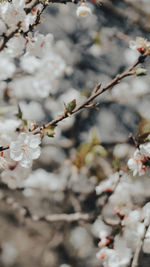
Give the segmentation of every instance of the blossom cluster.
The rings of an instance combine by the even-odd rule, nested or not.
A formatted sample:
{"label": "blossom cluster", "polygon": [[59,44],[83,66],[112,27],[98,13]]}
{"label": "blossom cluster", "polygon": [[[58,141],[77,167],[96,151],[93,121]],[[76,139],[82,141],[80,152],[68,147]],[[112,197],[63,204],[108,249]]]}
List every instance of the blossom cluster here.
{"label": "blossom cluster", "polygon": [[20,122],[19,121],[10,119],[0,124],[0,129],[1,135],[0,140],[2,145],[5,146],[5,144],[9,145],[9,150],[8,150],[1,152],[0,161],[0,166],[3,171],[2,170],[1,176],[1,180],[11,188],[13,189],[17,187],[19,187],[19,185],[23,179],[27,178],[30,172],[33,160],[39,158],[41,151],[40,147],[39,146],[41,142],[40,134],[34,135],[32,133],[20,132],[19,134],[15,131],[17,126],[19,127]]}
{"label": "blossom cluster", "polygon": [[[59,78],[63,75],[66,67],[65,60],[62,55],[61,48],[55,42],[52,34],[43,35],[38,32],[33,33],[34,26],[38,21],[39,14],[42,10],[43,6],[42,4],[37,4],[32,9],[26,0],[14,0],[10,1],[0,1],[0,27],[1,39],[0,46],[1,50],[0,55],[1,64],[0,69],[0,81],[1,97],[3,98],[6,92],[9,102],[4,109],[8,115],[9,118],[4,117],[2,122],[0,122],[0,142],[2,149],[4,146],[4,151],[1,152],[0,161],[0,166],[2,170],[1,177],[2,182],[6,183],[11,188],[19,187],[21,181],[28,177],[31,170],[33,160],[39,158],[41,151],[40,145],[41,141],[41,134],[32,134],[32,131],[37,123],[33,120],[41,121],[45,116],[42,106],[40,102],[51,94],[57,91]],[[18,102],[21,115],[16,120],[17,106]],[[28,99],[28,103],[24,100]]]}
{"label": "blossom cluster", "polygon": [[[56,140],[60,138],[67,152],[51,146],[52,141],[46,136],[43,141],[43,146],[41,149],[41,140],[45,134],[41,130],[46,129],[48,136],[54,136],[55,123],[52,128],[48,128],[45,123],[40,127],[37,122],[42,123],[44,118],[59,117],[63,109],[66,116],[71,116],[73,110],[87,98],[74,88],[69,88],[67,95],[59,89],[59,80],[64,75],[73,75],[73,68],[67,67],[66,60],[69,54],[72,58],[72,53],[63,41],[55,41],[51,33],[44,35],[34,30],[34,26],[38,23],[38,17],[43,7],[42,1],[30,10],[28,6],[28,1],[22,0],[0,1],[0,32],[1,36],[0,45],[0,94],[7,99],[7,105],[1,108],[4,115],[0,120],[0,158],[1,182],[7,185],[9,189],[23,188],[23,194],[27,197],[33,196],[34,189],[56,192],[55,200],[59,202],[66,197],[64,191],[70,189],[73,194],[79,195],[84,207],[86,202],[86,195],[93,195],[96,190],[97,198],[97,204],[102,211],[91,227],[100,241],[98,245],[100,250],[97,256],[104,266],[113,267],[120,267],[129,265],[137,248],[139,240],[144,240],[143,249],[144,253],[150,253],[150,230],[148,226],[150,222],[150,203],[145,201],[150,195],[150,183],[149,178],[145,177],[141,180],[136,176],[137,180],[133,180],[131,176],[121,171],[115,173],[98,185],[99,176],[93,167],[97,162],[97,157],[106,173],[112,172],[112,168],[104,158],[108,156],[104,148],[94,139],[95,144],[94,150],[91,144],[86,143],[80,151],[81,157],[75,156],[79,161],[83,159],[80,170],[72,155],[75,149],[67,135],[61,139],[61,133],[69,129],[73,126],[75,120],[72,116],[66,123],[60,122],[60,128],[56,128]],[[146,175],[150,162],[150,143],[148,135],[147,142],[139,145],[133,156],[127,163],[134,176]],[[150,54],[150,42],[145,39],[139,37],[134,41],[130,41],[130,48],[137,50],[142,54]],[[89,6],[82,2],[78,7],[76,13],[78,17],[85,17],[92,14]],[[119,146],[115,147],[114,156],[124,158],[128,155],[129,146]],[[56,166],[57,172],[43,170],[41,166],[32,172],[32,164],[35,159],[39,159],[40,164],[51,170],[50,161]],[[148,86],[142,84],[142,89],[138,87],[136,81],[134,85],[133,96],[149,92]],[[72,231],[72,245],[78,249],[79,244],[75,241],[77,232],[86,234],[82,227],[78,227],[77,231]],[[3,257],[6,262],[5,250],[13,250],[9,244],[3,248]],[[131,95],[129,87],[124,83],[121,92],[128,91]],[[77,209],[81,209],[82,205],[70,198]],[[112,92],[113,96],[119,95],[117,86]],[[84,112],[83,117],[88,120],[89,113]],[[71,154],[70,159],[65,161],[67,155]],[[19,103],[18,115],[16,109]],[[74,127],[73,132],[78,131]],[[91,176],[90,166],[93,172]],[[15,250],[13,255],[17,257]],[[148,228],[147,233],[144,231]]]}
{"label": "blossom cluster", "polygon": [[141,180],[133,181],[130,176],[122,172],[118,172],[111,176],[110,176],[108,180],[101,183],[96,188],[96,192],[100,197],[104,194],[111,192],[108,202],[103,208],[100,216],[95,222],[93,226],[93,232],[95,228],[100,239],[99,246],[100,250],[97,255],[98,258],[102,263],[104,267],[107,262],[107,266],[111,266],[118,267],[125,266],[129,266],[138,245],[139,240],[144,239],[143,251],[146,253],[150,253],[150,237],[149,239],[150,228],[147,232],[145,237],[145,229],[149,226],[150,220],[150,202],[146,203],[142,208],[137,207],[137,202],[138,202],[136,198],[140,197],[140,201],[144,202],[144,200],[149,194],[149,189],[145,190],[145,186],[150,186],[150,181],[146,177],[141,183]]}

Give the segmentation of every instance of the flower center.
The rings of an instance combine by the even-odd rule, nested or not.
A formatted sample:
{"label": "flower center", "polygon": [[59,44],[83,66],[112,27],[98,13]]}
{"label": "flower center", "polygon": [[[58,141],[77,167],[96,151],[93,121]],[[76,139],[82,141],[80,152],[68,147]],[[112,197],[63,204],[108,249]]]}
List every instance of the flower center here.
{"label": "flower center", "polygon": [[27,145],[23,144],[25,145],[21,145],[23,146],[21,148],[22,152],[27,152]]}

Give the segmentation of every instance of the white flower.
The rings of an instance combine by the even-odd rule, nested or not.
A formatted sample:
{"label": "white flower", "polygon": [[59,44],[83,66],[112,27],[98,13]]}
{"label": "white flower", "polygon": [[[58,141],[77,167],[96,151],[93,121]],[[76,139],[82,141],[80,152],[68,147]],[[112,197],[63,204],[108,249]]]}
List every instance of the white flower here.
{"label": "white flower", "polygon": [[138,173],[140,176],[145,174],[145,169],[146,171],[145,165],[143,165],[143,158],[144,158],[142,154],[141,154],[139,149],[135,149],[137,150],[134,152],[133,158],[129,159],[128,164],[128,168],[133,171],[133,176],[137,175]]}
{"label": "white flower", "polygon": [[45,54],[49,54],[53,48],[53,35],[51,34],[50,33],[45,36],[43,34],[39,34],[37,31],[34,35],[34,37],[29,35],[28,35],[27,52],[29,55],[36,56],[39,58],[42,58]]}
{"label": "white flower", "polygon": [[35,135],[25,133],[21,133],[18,137],[17,141],[14,141],[10,143],[10,157],[15,161],[19,161],[20,165],[23,167],[27,168],[31,167],[33,158],[34,159],[37,159],[40,155],[41,150],[40,149],[39,144],[41,143],[40,136],[39,134]]}
{"label": "white flower", "polygon": [[26,179],[28,176],[30,172],[30,168],[25,168],[21,167],[19,164],[17,165],[8,166],[8,169],[4,170],[1,175],[1,179],[3,183],[7,184],[7,186],[11,189],[15,189],[20,187],[22,182],[22,180]]}
{"label": "white flower", "polygon": [[16,67],[15,66],[6,53],[1,53],[0,58],[0,80],[5,80],[12,77],[16,69]]}
{"label": "white flower", "polygon": [[25,44],[25,39],[21,36],[17,37],[15,37],[9,40],[8,44],[7,42],[7,47],[6,51],[9,55],[13,57],[17,57],[21,55],[23,52]]}
{"label": "white flower", "polygon": [[144,156],[149,157],[150,157],[150,142],[140,145],[140,151]]}
{"label": "white flower", "polygon": [[150,42],[145,39],[141,37],[137,37],[135,41],[133,40],[132,39],[129,43],[129,47],[134,50],[138,50],[140,52],[144,52],[145,50],[150,48]]}
{"label": "white flower", "polygon": [[104,192],[113,192],[113,190],[114,190],[117,183],[118,183],[119,177],[119,173],[117,172],[112,175],[106,180],[102,182],[97,186],[96,187],[95,189],[97,194],[98,195],[102,194]]}
{"label": "white flower", "polygon": [[125,216],[124,221],[124,225],[129,227],[130,228],[136,229],[136,228],[138,225],[141,219],[141,214],[140,210],[133,210],[132,212],[131,210],[127,216]]}
{"label": "white flower", "polygon": [[91,14],[91,10],[90,7],[89,7],[84,3],[83,3],[77,8],[76,12],[77,16],[80,16],[85,17]]}
{"label": "white flower", "polygon": [[109,267],[124,267],[129,265],[132,255],[131,249],[128,248],[125,240],[118,236],[116,236],[115,239],[114,245],[114,249],[111,249],[106,247],[102,248],[98,254],[97,253],[97,257],[103,261],[105,266],[105,264],[107,264],[106,266]]}
{"label": "white flower", "polygon": [[63,173],[61,173],[61,177],[58,175],[57,174],[48,172],[43,169],[40,168],[31,173],[26,180],[22,181],[22,183],[21,185],[25,188],[38,188],[42,190],[59,191],[64,190],[64,189],[66,185],[66,178]]}
{"label": "white flower", "polygon": [[41,66],[41,62],[40,59],[36,58],[38,57],[27,55],[29,54],[25,54],[21,59],[20,62],[21,68],[26,72],[30,74],[32,74],[36,72],[40,67]]}
{"label": "white flower", "polygon": [[3,136],[3,135],[7,136],[7,138],[14,135],[14,133],[17,127],[18,128],[20,126],[20,122],[21,121],[12,119],[8,119],[4,121],[0,121],[0,135]]}
{"label": "white flower", "polygon": [[25,0],[12,0],[12,2],[11,3],[4,1],[0,6],[0,13],[3,20],[9,27],[13,27],[17,25],[17,24],[25,19],[26,15],[25,11],[24,10],[25,4]]}

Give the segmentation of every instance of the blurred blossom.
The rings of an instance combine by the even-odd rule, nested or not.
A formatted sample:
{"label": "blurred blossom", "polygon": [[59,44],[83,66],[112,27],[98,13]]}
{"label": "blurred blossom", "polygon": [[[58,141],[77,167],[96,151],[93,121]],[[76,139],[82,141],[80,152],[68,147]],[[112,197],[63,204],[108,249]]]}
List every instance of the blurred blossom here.
{"label": "blurred blossom", "polygon": [[31,173],[27,179],[22,182],[22,186],[26,188],[36,188],[34,189],[38,188],[42,190],[59,191],[64,190],[64,189],[66,185],[66,181],[67,183],[65,172],[63,172],[61,173],[61,177],[58,175],[54,173],[47,172],[43,169],[37,169],[37,170]]}
{"label": "blurred blossom", "polygon": [[6,2],[5,1],[1,3],[0,4],[0,13],[3,20],[6,24],[13,28],[19,23],[19,22],[24,20],[26,16],[26,14],[24,10],[25,6],[25,0],[19,0],[21,1],[16,0],[12,0],[12,3]]}
{"label": "blurred blossom", "polygon": [[6,184],[7,184],[7,186],[11,189],[15,189],[21,187],[22,180],[26,179],[31,171],[31,169],[29,168],[24,168],[19,165],[16,166],[15,163],[14,165],[10,165],[11,168],[10,169],[8,165],[8,169],[4,170],[1,175],[1,181]]}
{"label": "blurred blossom", "polygon": [[0,78],[1,82],[3,80],[5,80],[12,77],[16,69],[16,68],[13,62],[5,53],[1,52],[0,55],[0,63],[1,61],[0,68]]}
{"label": "blurred blossom", "polygon": [[114,148],[113,154],[115,154],[113,155],[119,158],[123,158],[127,156],[128,154],[129,149],[129,145],[127,144],[117,144]]}
{"label": "blurred blossom", "polygon": [[4,243],[2,245],[2,250],[1,259],[4,265],[9,266],[13,266],[11,265],[15,264],[15,262],[18,256],[18,252],[17,248],[12,244],[14,243],[8,242]]}
{"label": "blurred blossom", "polygon": [[18,57],[23,54],[24,50],[25,43],[25,39],[21,36],[17,37],[14,37],[8,41],[7,46],[6,53],[7,53],[12,57]]}
{"label": "blurred blossom", "polygon": [[24,101],[20,102],[19,101],[19,105],[23,114],[23,119],[39,121],[43,120],[45,116],[44,112],[42,108],[42,105],[39,103],[35,101],[31,101],[30,103],[27,103]]}
{"label": "blurred blossom", "polygon": [[127,63],[128,64],[130,65],[134,63],[136,60],[138,56],[138,52],[136,50],[126,49],[124,52],[124,56]]}

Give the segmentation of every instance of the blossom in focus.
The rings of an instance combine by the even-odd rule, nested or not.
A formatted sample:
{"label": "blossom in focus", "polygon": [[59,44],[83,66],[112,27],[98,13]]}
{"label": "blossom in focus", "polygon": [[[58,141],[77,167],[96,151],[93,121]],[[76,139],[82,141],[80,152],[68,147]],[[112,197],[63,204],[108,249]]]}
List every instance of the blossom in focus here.
{"label": "blossom in focus", "polygon": [[145,39],[141,37],[137,37],[135,41],[133,40],[130,41],[129,46],[130,48],[134,50],[138,50],[140,52],[144,52],[148,49],[150,49],[150,42]]}
{"label": "blossom in focus", "polygon": [[10,157],[15,161],[19,161],[20,165],[25,168],[27,168],[31,167],[32,163],[32,160],[39,158],[41,151],[39,145],[41,142],[40,135],[38,134],[36,135],[24,133],[22,133],[18,136],[17,140],[10,143]]}
{"label": "blossom in focus", "polygon": [[91,10],[90,7],[89,7],[84,3],[83,3],[77,8],[76,12],[77,16],[80,16],[85,17],[91,14]]}
{"label": "blossom in focus", "polygon": [[137,175],[138,173],[140,176],[145,174],[146,168],[146,166],[144,164],[144,155],[142,155],[139,149],[135,149],[137,150],[135,151],[132,159],[131,157],[128,161],[128,168],[133,171],[133,176]]}

